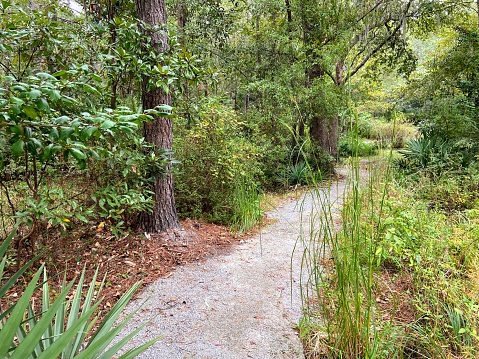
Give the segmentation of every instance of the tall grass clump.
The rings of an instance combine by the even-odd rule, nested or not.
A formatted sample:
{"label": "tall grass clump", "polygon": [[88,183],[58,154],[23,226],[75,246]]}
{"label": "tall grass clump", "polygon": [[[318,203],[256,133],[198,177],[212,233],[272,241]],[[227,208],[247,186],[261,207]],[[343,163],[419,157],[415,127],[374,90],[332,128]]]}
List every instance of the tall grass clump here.
{"label": "tall grass clump", "polygon": [[263,212],[260,206],[260,194],[257,188],[248,181],[244,180],[239,181],[235,187],[233,200],[232,217],[231,221],[233,230],[241,232],[247,231],[262,221]]}
{"label": "tall grass clump", "polygon": [[[310,228],[303,228],[301,239],[304,247],[303,268],[309,276],[303,291],[305,314],[299,326],[309,358],[476,358],[479,353],[479,286],[477,269],[479,265],[479,216],[472,197],[467,194],[473,187],[456,188],[459,180],[450,173],[448,181],[439,181],[425,172],[423,176],[416,172],[412,177],[391,165],[392,151],[388,158],[376,162],[365,172],[358,158],[350,159],[347,184],[318,189],[315,193],[315,206],[312,210]],[[461,203],[467,199],[467,206],[445,206],[431,193],[450,193],[450,197]],[[334,196],[329,195],[335,191],[345,196],[341,211]],[[477,178],[470,173],[466,178]]]}
{"label": "tall grass clump", "polygon": [[[305,250],[303,260],[304,269],[310,274],[304,293],[304,302],[307,306],[306,314],[300,326],[304,333],[316,332],[314,336],[309,335],[305,342],[308,351],[319,353],[325,357],[338,358],[349,358],[370,357],[379,351],[375,301],[373,291],[374,283],[374,255],[376,248],[369,236],[365,236],[361,222],[366,209],[365,202],[374,200],[363,190],[366,185],[370,192],[374,187],[373,177],[365,178],[358,159],[351,159],[347,185],[317,189],[315,195],[315,205],[309,231],[302,233]],[[337,192],[338,198],[345,196],[342,214],[337,207],[342,201],[333,201],[328,195],[331,189]],[[377,211],[382,206],[381,202],[373,205]]]}
{"label": "tall grass clump", "polygon": [[[306,231],[302,231],[301,239],[304,247],[303,268],[309,275],[308,283],[304,283],[303,297],[306,310],[305,315],[300,325],[300,332],[305,343],[306,351],[311,357],[344,358],[361,358],[380,357],[381,351],[390,354],[387,346],[381,345],[381,333],[379,329],[374,291],[376,283],[374,273],[376,246],[376,230],[380,225],[381,213],[386,195],[387,184],[390,180],[390,167],[386,162],[378,172],[382,175],[362,170],[358,152],[359,147],[358,120],[351,132],[351,148],[356,149],[353,157],[349,159],[346,182],[337,182],[336,187],[317,187],[314,193],[315,203],[311,215],[310,228]],[[375,223],[365,227],[363,223],[365,216]],[[394,328],[390,328],[387,335],[394,335]],[[337,206],[342,204],[342,210]],[[335,193],[334,198],[329,195]],[[365,233],[366,228],[370,233]]]}

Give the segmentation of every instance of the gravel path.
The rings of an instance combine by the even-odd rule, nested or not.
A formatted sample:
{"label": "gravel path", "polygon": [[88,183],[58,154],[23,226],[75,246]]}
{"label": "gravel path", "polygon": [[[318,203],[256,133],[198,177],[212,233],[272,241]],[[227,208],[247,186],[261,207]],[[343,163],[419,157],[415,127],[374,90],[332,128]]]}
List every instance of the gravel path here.
{"label": "gravel path", "polygon": [[288,199],[275,210],[267,213],[267,217],[276,221],[266,227],[260,233],[234,248],[229,254],[211,258],[205,262],[186,265],[175,271],[170,277],[161,279],[143,291],[142,298],[131,303],[126,310],[125,315],[142,305],[122,334],[126,335],[145,322],[146,326],[130,343],[136,346],[158,336],[162,336],[161,340],[137,358],[160,358],[173,359],[200,358],[223,359],[250,358],[260,359],[275,358],[304,358],[300,341],[294,327],[301,318],[301,301],[300,290],[301,276],[301,261],[303,250],[299,232],[309,233],[310,224],[317,220],[316,206],[327,196],[339,209],[346,181],[342,180],[322,190],[321,197],[308,193],[298,200]]}

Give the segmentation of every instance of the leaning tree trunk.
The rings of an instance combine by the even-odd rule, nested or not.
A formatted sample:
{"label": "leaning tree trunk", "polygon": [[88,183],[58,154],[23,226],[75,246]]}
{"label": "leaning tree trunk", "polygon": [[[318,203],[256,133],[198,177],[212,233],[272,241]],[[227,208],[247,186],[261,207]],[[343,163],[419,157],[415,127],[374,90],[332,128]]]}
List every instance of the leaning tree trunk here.
{"label": "leaning tree trunk", "polygon": [[[311,142],[313,146],[313,154],[317,163],[320,167],[326,166],[330,168],[330,160],[328,156],[336,158],[338,153],[338,126],[339,122],[337,116],[325,116],[323,110],[318,107],[318,102],[315,98],[314,93],[310,98],[310,113],[309,134]],[[325,34],[317,34],[317,29],[314,28],[314,24],[308,16],[308,2],[304,1],[301,4],[301,12],[303,32],[303,39],[306,49],[307,66],[305,70],[306,80],[306,87],[310,88],[317,79],[323,78],[326,74],[325,69],[317,63],[316,59],[317,55],[313,53],[314,44],[326,41]],[[340,76],[340,81],[342,81],[342,72],[337,71],[336,77]],[[290,1],[286,1],[287,7]]]}
{"label": "leaning tree trunk", "polygon": [[337,116],[329,116],[327,117],[316,114],[313,114],[310,125],[310,136],[313,144],[332,157],[336,159],[338,152],[338,142],[339,122]]}
{"label": "leaning tree trunk", "polygon": [[[319,148],[331,156],[336,159],[338,155],[339,124],[338,115],[324,116],[314,113],[312,119],[311,119],[310,134],[312,142]],[[336,64],[336,70],[333,79],[335,86],[342,87],[344,84],[344,62],[339,60]],[[318,76],[318,71],[310,71],[309,75],[310,81]],[[319,76],[324,76],[321,72]]]}
{"label": "leaning tree trunk", "polygon": [[[317,100],[314,100],[314,94],[310,100],[311,111],[310,116],[310,137],[313,147],[313,151],[315,156],[319,162],[330,162],[324,156],[325,153],[336,159],[338,152],[338,142],[339,122],[337,116],[325,116],[323,109],[318,108]],[[324,70],[316,64],[306,69],[307,82],[307,86],[310,87],[314,80],[318,79],[324,76]]]}
{"label": "leaning tree trunk", "polygon": [[[170,165],[168,165],[165,174],[158,174],[157,178],[154,185],[154,202],[153,212],[145,212],[140,214],[138,223],[138,227],[143,230],[149,232],[159,232],[178,227],[179,223],[177,215],[174,194],[174,183]],[[144,124],[144,136],[147,141],[154,144],[158,148],[168,150],[172,149],[173,138],[172,129],[172,120],[168,118],[161,118],[157,117],[152,121]],[[137,17],[141,20],[151,26],[159,24],[166,24],[166,9],[164,0],[136,0]],[[171,97],[159,88],[148,89],[149,79],[147,76],[143,76],[142,85],[142,100],[143,110],[156,108],[154,107],[164,104],[171,105]],[[156,31],[148,34],[151,40],[151,45],[159,52],[163,52],[168,49],[167,36],[166,32],[162,31]]]}

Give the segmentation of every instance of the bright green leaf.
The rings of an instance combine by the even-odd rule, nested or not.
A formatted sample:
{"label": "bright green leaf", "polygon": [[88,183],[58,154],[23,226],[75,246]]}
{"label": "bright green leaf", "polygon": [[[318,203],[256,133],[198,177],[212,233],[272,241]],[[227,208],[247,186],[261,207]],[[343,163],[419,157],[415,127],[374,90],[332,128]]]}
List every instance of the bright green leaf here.
{"label": "bright green leaf", "polygon": [[43,145],[41,141],[35,138],[31,138],[30,140],[36,148],[38,148],[42,149],[43,147]]}
{"label": "bright green leaf", "polygon": [[81,159],[77,160],[77,162],[78,168],[84,170],[82,169],[86,169],[87,165],[86,167],[86,160],[84,159]]}
{"label": "bright green leaf", "polygon": [[98,131],[98,128],[96,127],[89,127],[84,129],[83,129],[80,134],[80,138],[83,140],[86,140],[90,138],[94,133]]}
{"label": "bright green leaf", "polygon": [[51,101],[56,101],[60,99],[61,97],[60,91],[51,89],[47,89],[49,90],[45,90],[45,92],[49,97]]}
{"label": "bright green leaf", "polygon": [[60,140],[64,140],[68,138],[74,133],[74,129],[70,127],[62,127],[60,133],[59,138]]}
{"label": "bright green leaf", "polygon": [[31,100],[33,100],[39,98],[42,94],[43,93],[39,90],[37,89],[34,89],[30,90],[29,96]]}
{"label": "bright green leaf", "polygon": [[67,116],[61,116],[57,118],[53,121],[58,124],[62,124],[69,123],[71,119]]}
{"label": "bright green leaf", "polygon": [[21,92],[25,92],[26,90],[26,88],[24,86],[17,84],[14,85],[10,88],[15,91]]}
{"label": "bright green leaf", "polygon": [[12,145],[11,150],[13,156],[17,157],[21,155],[23,153],[25,144],[23,140],[20,139]]}
{"label": "bright green leaf", "polygon": [[36,111],[33,107],[29,106],[24,106],[23,109],[23,111],[29,118],[34,119],[38,117],[38,115]]}
{"label": "bright green leaf", "polygon": [[98,95],[100,95],[100,92],[94,87],[88,84],[84,83],[83,86],[83,87],[86,92]]}
{"label": "bright green leaf", "polygon": [[56,146],[54,145],[51,150],[51,151],[53,155],[56,154],[60,153],[63,148],[62,146],[56,145]]}
{"label": "bright green leaf", "polygon": [[69,150],[71,154],[75,159],[79,160],[86,159],[87,157],[86,155],[83,151],[76,148],[70,148]]}
{"label": "bright green leaf", "polygon": [[8,129],[13,133],[17,135],[22,135],[23,133],[23,127],[19,125],[14,125],[16,126],[10,126]]}
{"label": "bright green leaf", "polygon": [[53,76],[50,74],[42,72],[40,72],[36,74],[37,77],[50,80],[56,81],[57,79]]}
{"label": "bright green leaf", "polygon": [[49,135],[50,139],[55,140],[57,140],[59,138],[59,134],[57,128],[55,127],[53,127],[50,131]]}
{"label": "bright green leaf", "polygon": [[102,129],[109,129],[115,126],[116,124],[116,123],[110,120],[107,120],[103,121],[103,122],[100,127]]}
{"label": "bright green leaf", "polygon": [[103,78],[93,73],[91,73],[90,76],[93,80],[98,82],[102,82],[103,79],[101,79]]}
{"label": "bright green leaf", "polygon": [[20,105],[24,104],[24,101],[21,99],[17,97],[13,96],[11,96],[10,99],[10,103],[18,105]]}
{"label": "bright green leaf", "polygon": [[47,101],[43,98],[39,98],[35,103],[38,109],[39,109],[45,112],[50,112],[50,107]]}
{"label": "bright green leaf", "polygon": [[53,74],[54,77],[59,78],[57,77],[63,78],[68,77],[66,76],[70,73],[69,72],[65,70],[60,70],[62,71],[59,71]]}
{"label": "bright green leaf", "polygon": [[53,145],[51,144],[46,147],[43,148],[43,151],[40,157],[41,162],[44,162],[51,159],[52,157],[52,149]]}

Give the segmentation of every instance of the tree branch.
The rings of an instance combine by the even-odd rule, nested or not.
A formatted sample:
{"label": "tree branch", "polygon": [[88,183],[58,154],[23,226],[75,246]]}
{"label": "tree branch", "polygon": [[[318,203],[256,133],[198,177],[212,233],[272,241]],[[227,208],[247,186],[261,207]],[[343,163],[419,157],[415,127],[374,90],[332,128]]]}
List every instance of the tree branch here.
{"label": "tree branch", "polygon": [[0,66],[2,66],[6,72],[10,73],[15,79],[17,81],[19,80],[15,74],[10,68],[11,67],[9,67],[2,62],[0,60]]}
{"label": "tree branch", "polygon": [[[349,72],[347,76],[345,77],[344,82],[348,81],[352,77],[377,53],[395,36],[402,26],[402,21],[398,21],[398,24],[390,34],[367,55],[353,70]],[[406,17],[411,5],[412,1],[413,0],[409,0],[403,13],[403,19]]]}
{"label": "tree branch", "polygon": [[0,181],[0,185],[3,187],[4,187],[7,199],[7,201],[10,207],[12,212],[12,216],[15,215],[16,212],[15,207],[12,202],[10,197],[8,188],[4,183],[3,181]]}

